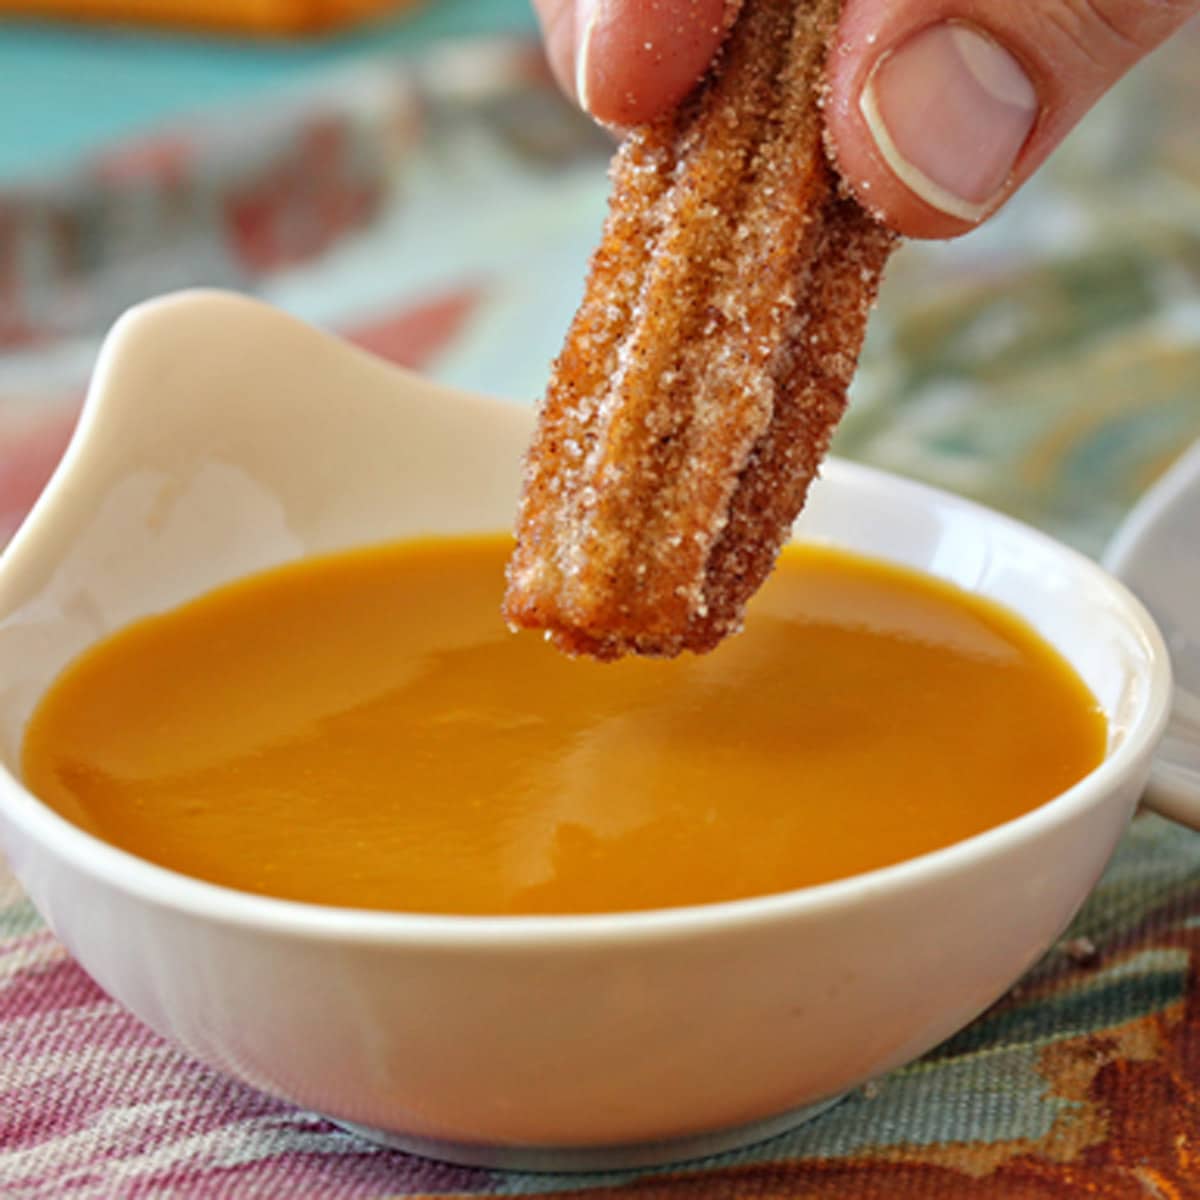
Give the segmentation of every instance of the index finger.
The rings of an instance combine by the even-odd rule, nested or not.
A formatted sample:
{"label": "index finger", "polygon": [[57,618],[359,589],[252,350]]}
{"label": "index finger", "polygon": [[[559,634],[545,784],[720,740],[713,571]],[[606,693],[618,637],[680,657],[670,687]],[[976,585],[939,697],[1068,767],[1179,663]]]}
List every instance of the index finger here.
{"label": "index finger", "polygon": [[651,5],[642,0],[533,0],[543,28],[550,64],[562,88],[601,122],[624,127],[650,120],[678,104],[706,72],[737,10],[739,0],[661,0]]}

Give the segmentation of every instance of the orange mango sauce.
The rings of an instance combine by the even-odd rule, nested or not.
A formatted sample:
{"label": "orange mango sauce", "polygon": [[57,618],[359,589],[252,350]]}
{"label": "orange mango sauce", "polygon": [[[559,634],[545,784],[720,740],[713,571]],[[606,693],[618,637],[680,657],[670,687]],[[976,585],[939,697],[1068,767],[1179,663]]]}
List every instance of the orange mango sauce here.
{"label": "orange mango sauce", "polygon": [[24,775],[29,788],[65,817],[116,846],[185,874],[255,893],[338,906],[447,914],[544,914],[653,909],[779,892],[891,864],[968,837],[1040,805],[1087,774],[1103,758],[1107,727],[1094,698],[1065,662],[1014,615],[929,578],[827,548],[791,547],[751,608],[746,631],[706,657],[603,665],[565,658],[534,635],[510,635],[498,617],[509,539],[497,536],[397,544],[300,562],[242,581],[121,631],[89,650],[57,680],[31,719],[24,745]]}

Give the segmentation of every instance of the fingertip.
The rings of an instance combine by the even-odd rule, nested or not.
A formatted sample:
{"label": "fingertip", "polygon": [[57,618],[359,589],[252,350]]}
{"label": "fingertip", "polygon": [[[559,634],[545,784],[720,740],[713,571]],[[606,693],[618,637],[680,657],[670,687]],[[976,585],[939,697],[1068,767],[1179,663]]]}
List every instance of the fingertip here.
{"label": "fingertip", "polygon": [[926,240],[939,240],[957,237],[977,227],[979,221],[966,220],[936,208],[922,200],[897,179],[882,157],[857,105],[844,105],[839,102],[827,106],[826,116],[828,152],[843,183],[861,206],[889,227],[905,237]]}
{"label": "fingertip", "polygon": [[654,119],[678,104],[706,73],[729,26],[731,0],[663,0],[652,6],[641,0],[597,0],[591,18],[578,33],[578,48],[583,52],[576,66],[575,88],[591,114],[606,125],[629,126]]}
{"label": "fingertip", "polygon": [[973,229],[1002,207],[1047,158],[1079,120],[1118,78],[1195,12],[1198,0],[1114,0],[1106,4],[1077,4],[1070,0],[1050,0],[1037,4],[1014,4],[1009,0],[845,0],[829,66],[828,136],[832,155],[854,194],[897,230],[912,237],[947,238]]}
{"label": "fingertip", "polygon": [[886,54],[876,26],[860,20],[866,6],[850,4],[846,8],[827,68],[828,91],[825,106],[827,148],[842,181],[862,206],[895,231],[909,238],[929,240],[951,239],[973,230],[999,206],[998,202],[967,217],[933,206],[910,188],[893,170],[881,150],[869,120],[869,106],[862,101],[872,72]]}

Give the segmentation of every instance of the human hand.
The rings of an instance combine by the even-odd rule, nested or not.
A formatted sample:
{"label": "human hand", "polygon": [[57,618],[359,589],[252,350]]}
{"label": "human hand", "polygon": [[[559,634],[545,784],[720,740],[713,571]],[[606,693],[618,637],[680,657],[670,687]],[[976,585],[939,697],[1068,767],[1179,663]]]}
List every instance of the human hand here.
{"label": "human hand", "polygon": [[[828,66],[830,92],[825,108],[832,149],[842,174],[861,201],[904,235],[928,238],[954,236],[975,227],[1022,185],[1094,103],[1132,66],[1200,10],[1198,0],[846,0]],[[739,0],[536,0],[551,64],[563,88],[599,121],[628,126],[653,118],[682,99],[703,74],[737,11]]]}

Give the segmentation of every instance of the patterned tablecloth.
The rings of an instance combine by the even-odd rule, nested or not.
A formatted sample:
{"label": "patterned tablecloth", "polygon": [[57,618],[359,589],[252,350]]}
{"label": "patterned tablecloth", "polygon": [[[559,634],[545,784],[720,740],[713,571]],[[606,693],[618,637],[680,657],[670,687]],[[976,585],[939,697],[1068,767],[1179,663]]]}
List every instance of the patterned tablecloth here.
{"label": "patterned tablecloth", "polygon": [[[923,1059],[849,1098],[818,1121],[751,1150],[671,1170],[591,1177],[532,1176],[459,1169],[375,1148],[308,1114],[231,1082],[188,1060],[123,1012],[71,962],[0,865],[0,1197],[376,1197],[430,1194],[962,1198],[1093,1196],[1167,1200],[1200,1194],[1200,837],[1147,815],[1136,820],[1104,879],[1062,943],[985,1016]],[[67,438],[102,328],[127,301],[188,281],[246,287],[379,353],[456,383],[528,399],[536,395],[570,312],[603,209],[605,140],[556,99],[528,46],[445,44],[403,71],[387,59],[339,65],[307,90],[114,147],[58,175],[0,192],[0,528],[10,533],[48,475]],[[1195,131],[1200,30],[1193,29],[1119,89],[1003,218],[954,246],[910,246],[896,260],[872,334],[839,451],[976,496],[1096,553],[1136,496],[1200,430],[1200,156]]]}

